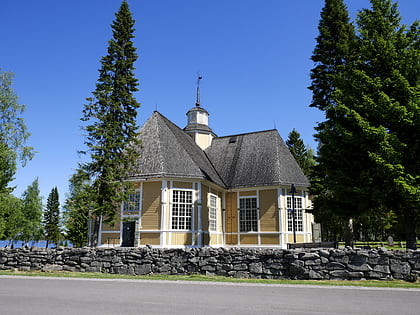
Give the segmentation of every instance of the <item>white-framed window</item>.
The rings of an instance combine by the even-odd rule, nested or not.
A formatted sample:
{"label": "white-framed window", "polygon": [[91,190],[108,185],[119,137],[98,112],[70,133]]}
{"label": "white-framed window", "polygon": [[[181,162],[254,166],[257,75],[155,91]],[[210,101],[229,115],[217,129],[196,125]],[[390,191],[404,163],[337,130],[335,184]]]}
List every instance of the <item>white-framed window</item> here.
{"label": "white-framed window", "polygon": [[240,232],[258,232],[258,218],[257,197],[239,197],[239,218]]}
{"label": "white-framed window", "polygon": [[[299,197],[294,197],[295,222],[295,231],[300,232],[304,231],[303,230],[303,213],[302,204],[303,198]],[[293,220],[292,201],[292,197],[287,196],[287,223],[288,231],[291,232],[293,231]]]}
{"label": "white-framed window", "polygon": [[134,192],[129,194],[127,200],[123,202],[122,213],[124,215],[140,215],[141,209],[141,194],[140,190],[138,190]]}
{"label": "white-framed window", "polygon": [[217,229],[217,208],[218,200],[217,196],[213,194],[209,194],[209,231],[216,231]]}
{"label": "white-framed window", "polygon": [[172,208],[171,215],[172,221],[171,225],[172,229],[177,230],[190,230],[192,225],[191,226],[192,216],[193,202],[192,197],[193,195],[191,190],[172,190]]}

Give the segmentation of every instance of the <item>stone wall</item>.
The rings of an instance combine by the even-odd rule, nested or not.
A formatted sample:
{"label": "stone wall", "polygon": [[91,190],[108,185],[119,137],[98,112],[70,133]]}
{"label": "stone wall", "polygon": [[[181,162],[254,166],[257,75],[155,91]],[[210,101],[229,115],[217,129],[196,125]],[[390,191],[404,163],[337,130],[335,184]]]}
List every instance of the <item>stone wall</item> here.
{"label": "stone wall", "polygon": [[367,279],[401,279],[415,281],[420,274],[420,251],[387,250],[383,248],[368,250],[347,248],[343,249],[319,249],[293,250],[218,248],[164,249],[150,248],[59,248],[55,249],[35,248],[22,248],[16,249],[0,248],[0,270],[16,270],[27,271],[31,270],[54,271],[96,272],[116,274],[144,275],[153,274],[195,274],[216,275],[240,278],[284,279],[333,279],[337,280],[344,279],[350,280]]}

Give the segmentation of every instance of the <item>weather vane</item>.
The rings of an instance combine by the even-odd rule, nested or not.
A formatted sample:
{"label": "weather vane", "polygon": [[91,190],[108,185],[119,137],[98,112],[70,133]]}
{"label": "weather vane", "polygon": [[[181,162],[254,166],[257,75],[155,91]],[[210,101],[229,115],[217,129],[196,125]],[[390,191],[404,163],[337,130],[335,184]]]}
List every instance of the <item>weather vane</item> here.
{"label": "weather vane", "polygon": [[200,106],[200,89],[199,84],[200,86],[200,79],[201,81],[203,77],[197,72],[197,83],[196,100],[196,106]]}

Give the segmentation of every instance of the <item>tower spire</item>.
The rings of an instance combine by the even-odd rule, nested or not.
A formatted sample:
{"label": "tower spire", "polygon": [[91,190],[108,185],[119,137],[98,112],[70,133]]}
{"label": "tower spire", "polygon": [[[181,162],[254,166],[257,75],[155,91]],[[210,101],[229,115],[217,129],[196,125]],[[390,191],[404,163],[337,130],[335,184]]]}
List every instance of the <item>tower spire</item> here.
{"label": "tower spire", "polygon": [[198,72],[197,74],[197,81],[196,98],[196,104],[194,105],[199,106],[200,106],[200,81],[202,78]]}

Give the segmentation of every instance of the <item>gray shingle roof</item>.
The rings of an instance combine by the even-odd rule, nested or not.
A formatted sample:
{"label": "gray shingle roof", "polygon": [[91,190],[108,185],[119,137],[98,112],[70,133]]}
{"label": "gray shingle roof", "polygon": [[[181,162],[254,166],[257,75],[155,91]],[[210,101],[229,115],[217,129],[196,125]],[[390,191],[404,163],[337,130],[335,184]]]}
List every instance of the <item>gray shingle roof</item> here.
{"label": "gray shingle roof", "polygon": [[156,110],[140,129],[140,138],[142,141],[142,147],[137,166],[137,173],[133,176],[146,178],[155,177],[171,177],[188,178],[207,179],[223,187],[225,186],[222,180],[215,170],[205,153],[196,145],[193,139],[182,130],[157,111]]}
{"label": "gray shingle roof", "polygon": [[156,110],[140,129],[140,137],[142,141],[142,147],[137,167],[137,173],[133,177],[145,178],[156,177],[169,177],[207,179],[222,187],[233,188],[294,184],[298,186],[309,186],[309,183],[277,131],[271,130],[237,135],[214,138],[210,147],[204,151],[200,148],[188,134],[170,121]]}
{"label": "gray shingle roof", "polygon": [[227,187],[232,188],[263,186],[285,184],[289,184],[293,183],[300,186],[309,186],[309,182],[303,173],[287,147],[276,130],[265,131],[222,137],[213,139],[212,144],[206,151],[207,155],[218,172],[223,179]]}

